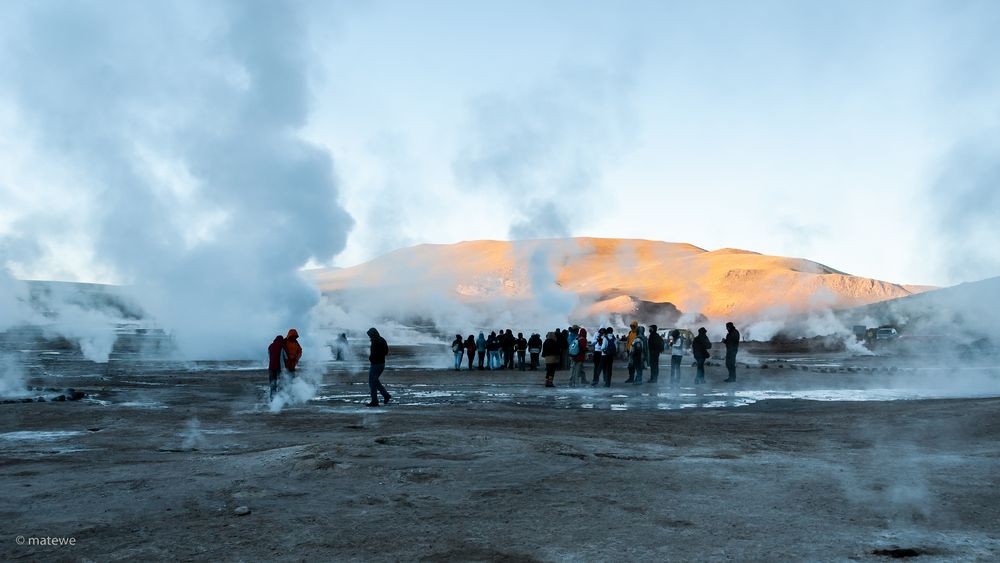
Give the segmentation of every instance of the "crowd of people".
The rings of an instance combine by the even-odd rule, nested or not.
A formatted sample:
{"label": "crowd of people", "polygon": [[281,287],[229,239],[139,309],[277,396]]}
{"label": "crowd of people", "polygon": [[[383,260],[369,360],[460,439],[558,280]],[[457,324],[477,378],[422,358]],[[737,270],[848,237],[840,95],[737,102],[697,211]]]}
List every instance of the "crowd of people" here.
{"label": "crowd of people", "polygon": [[[471,334],[465,339],[458,333],[452,343],[455,370],[462,370],[464,357],[470,371],[477,365],[479,370],[517,369],[521,371],[538,370],[544,364],[546,387],[555,387],[554,379],[558,370],[569,370],[569,386],[586,385],[589,378],[591,386],[611,387],[613,370],[616,361],[627,361],[627,384],[657,383],[659,378],[660,355],[670,353],[670,384],[680,384],[682,360],[690,348],[696,370],[694,384],[705,384],[705,362],[710,356],[711,343],[703,326],[689,343],[685,330],[673,329],[666,332],[666,338],[660,335],[657,325],[641,326],[634,320],[627,334],[617,336],[612,327],[597,328],[592,339],[586,329],[577,325],[548,332],[544,339],[536,332],[526,338],[519,332],[515,338],[512,329],[492,331],[488,337],[481,331],[476,338]],[[277,335],[268,348],[269,387],[271,399],[278,392],[282,379],[282,369],[288,372],[288,378],[293,377],[303,352],[296,329],[291,328],[285,336]],[[367,406],[378,407],[380,394],[383,404],[388,404],[392,397],[380,381],[389,351],[387,342],[374,327],[366,331],[370,341],[369,365],[369,387],[371,399]],[[740,332],[729,321],[726,336],[721,342],[726,346],[727,383],[736,381],[736,358],[740,342]],[[341,334],[337,341],[338,355],[342,359],[340,345],[346,347],[346,335]],[[592,365],[590,378],[587,369],[588,354]],[[643,381],[648,367],[650,377]]]}
{"label": "crowd of people", "polygon": [[[699,328],[696,337],[678,329],[668,330],[664,338],[656,325],[641,326],[634,320],[626,334],[616,335],[612,327],[598,328],[590,339],[586,329],[577,325],[548,332],[544,339],[535,332],[526,339],[520,331],[515,337],[511,328],[464,337],[457,333],[451,347],[454,358],[454,370],[459,371],[467,363],[467,369],[490,370],[517,369],[521,371],[545,369],[545,385],[553,388],[556,371],[569,370],[568,385],[574,386],[587,384],[587,356],[592,363],[590,384],[595,387],[603,382],[605,387],[610,387],[615,361],[627,361],[628,378],[624,381],[631,384],[658,383],[661,354],[670,354],[669,383],[680,384],[682,360],[690,351],[695,369],[694,384],[705,384],[705,363],[710,356],[711,342],[704,327]],[[740,333],[730,321],[726,325],[727,335],[721,342],[726,348],[727,383],[736,381],[735,361],[740,341]]]}

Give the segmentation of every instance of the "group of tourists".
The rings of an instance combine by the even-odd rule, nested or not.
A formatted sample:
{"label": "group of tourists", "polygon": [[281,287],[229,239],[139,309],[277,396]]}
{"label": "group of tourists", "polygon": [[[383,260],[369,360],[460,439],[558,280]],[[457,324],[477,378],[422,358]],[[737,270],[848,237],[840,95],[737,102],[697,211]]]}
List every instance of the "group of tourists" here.
{"label": "group of tourists", "polygon": [[[561,369],[570,369],[569,386],[587,384],[586,358],[589,351],[593,365],[590,385],[595,387],[603,381],[604,387],[610,387],[614,364],[623,354],[627,361],[628,377],[624,383],[643,385],[645,372],[649,368],[648,383],[658,383],[660,355],[670,353],[670,384],[680,384],[681,365],[687,349],[691,349],[696,369],[694,384],[705,383],[705,363],[713,346],[703,326],[689,344],[682,330],[672,329],[662,337],[656,325],[644,327],[633,321],[627,334],[617,339],[613,327],[599,328],[592,339],[588,339],[588,330],[577,325],[548,332],[544,340],[535,332],[527,339],[521,332],[515,337],[511,329],[491,332],[488,338],[481,331],[477,339],[470,334],[465,340],[458,334],[452,344],[456,370],[461,370],[463,355],[467,358],[469,370],[473,369],[474,359],[478,359],[478,369],[500,370],[505,369],[536,370],[544,362],[546,387],[554,387],[555,372]],[[285,336],[277,335],[268,348],[269,391],[272,399],[279,390],[283,368],[292,379],[303,353],[297,330],[292,327]],[[378,407],[380,394],[383,404],[389,404],[392,397],[380,381],[390,351],[387,342],[374,327],[366,331],[370,341],[369,372],[370,407]],[[726,325],[727,333],[722,342],[726,347],[727,383],[736,381],[735,363],[740,341],[739,332],[730,321]],[[346,335],[341,335],[340,340],[346,343]]]}
{"label": "group of tourists", "polygon": [[[477,338],[470,334],[465,339],[457,333],[451,346],[454,357],[454,370],[461,370],[465,358],[469,370],[473,369],[477,358],[479,370],[517,369],[522,371],[539,369],[541,360],[545,367],[545,387],[554,387],[555,371],[568,369],[570,373],[568,382],[570,386],[587,384],[585,361],[589,351],[591,356],[592,368],[591,386],[596,386],[603,381],[604,387],[610,387],[615,360],[627,361],[628,378],[624,382],[637,385],[659,382],[660,356],[667,352],[670,356],[669,382],[675,385],[680,383],[682,361],[689,348],[694,360],[695,371],[694,384],[705,384],[705,363],[710,356],[711,342],[704,327],[698,328],[698,335],[689,338],[687,331],[672,329],[663,336],[656,325],[640,326],[637,321],[632,321],[629,332],[618,338],[612,327],[599,328],[589,340],[587,330],[577,325],[547,333],[544,340],[536,333],[527,338],[520,331],[515,337],[511,329],[493,331],[487,336],[481,331]],[[727,383],[736,381],[735,361],[740,341],[740,333],[730,321],[726,324],[727,334],[722,341],[726,348]],[[643,381],[648,367],[650,377]]]}
{"label": "group of tourists", "polygon": [[487,370],[517,369],[522,371],[538,369],[543,343],[539,334],[531,334],[527,339],[520,331],[515,338],[511,329],[490,332],[488,337],[481,331],[476,338],[471,333],[464,341],[460,334],[456,335],[452,345],[452,351],[454,355],[454,370],[461,370],[464,354],[470,371],[474,368],[474,362],[478,357],[478,370]]}

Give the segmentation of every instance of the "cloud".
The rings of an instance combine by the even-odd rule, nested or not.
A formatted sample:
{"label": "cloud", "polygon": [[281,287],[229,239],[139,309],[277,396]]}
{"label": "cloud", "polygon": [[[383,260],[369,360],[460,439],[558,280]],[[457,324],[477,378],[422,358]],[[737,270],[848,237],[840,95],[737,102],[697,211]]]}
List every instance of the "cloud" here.
{"label": "cloud", "polygon": [[941,172],[929,191],[929,199],[932,222],[927,234],[928,248],[936,250],[939,262],[952,281],[971,281],[1000,275],[1000,233],[996,225],[1000,212],[1000,128],[995,128],[983,136],[968,140],[953,150],[946,159]]}
{"label": "cloud", "polygon": [[[35,241],[87,231],[94,262],[109,269],[131,288],[146,310],[175,335],[182,351],[193,357],[242,357],[257,353],[280,328],[303,322],[319,299],[318,291],[299,276],[298,269],[311,259],[324,262],[342,250],[353,219],[339,206],[335,172],[329,154],[299,136],[309,114],[307,30],[297,3],[236,1],[207,3],[179,2],[128,4],[97,2],[45,2],[12,6],[0,27],[4,40],[0,68],[5,78],[0,97],[13,105],[23,130],[12,132],[32,140],[32,162],[39,167],[57,167],[66,181],[54,193],[78,194],[81,219],[76,231],[31,230],[24,236]],[[21,177],[25,184],[5,186],[5,190],[26,190],[31,178]]]}

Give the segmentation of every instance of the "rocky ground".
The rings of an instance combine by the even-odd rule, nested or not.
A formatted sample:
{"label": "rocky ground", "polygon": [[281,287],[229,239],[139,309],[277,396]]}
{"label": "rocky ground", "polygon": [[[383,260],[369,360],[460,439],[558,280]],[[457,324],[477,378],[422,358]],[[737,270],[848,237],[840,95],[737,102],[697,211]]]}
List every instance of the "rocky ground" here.
{"label": "rocky ground", "polygon": [[[384,377],[396,404],[368,410],[362,378],[330,371],[318,399],[273,415],[260,400],[261,371],[176,371],[134,377],[81,374],[68,383],[90,395],[82,401],[0,404],[0,518],[4,523],[0,560],[420,561],[637,560],[883,560],[893,555],[919,555],[919,560],[998,560],[1000,553],[1000,398],[864,401],[758,400],[760,393],[783,389],[896,388],[891,374],[868,368],[833,376],[787,369],[749,370],[736,387],[723,387],[721,367],[712,367],[707,388],[652,386],[545,390],[537,373],[390,370]],[[39,538],[74,539],[74,546],[28,545]],[[59,386],[36,378],[31,384]]]}

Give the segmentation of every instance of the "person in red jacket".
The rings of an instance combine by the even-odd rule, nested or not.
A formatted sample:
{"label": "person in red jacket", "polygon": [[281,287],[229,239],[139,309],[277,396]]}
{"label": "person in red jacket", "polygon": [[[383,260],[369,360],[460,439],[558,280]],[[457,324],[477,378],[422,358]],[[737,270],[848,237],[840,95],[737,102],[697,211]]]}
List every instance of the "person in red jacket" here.
{"label": "person in red jacket", "polygon": [[283,356],[285,345],[284,337],[278,335],[268,347],[268,356],[269,360],[268,364],[270,397],[273,398],[277,391],[278,381],[280,376]]}
{"label": "person in red jacket", "polygon": [[284,340],[285,357],[284,364],[286,369],[292,374],[296,371],[297,365],[302,355],[302,348],[298,341],[299,336],[296,329],[292,328],[288,332]]}

